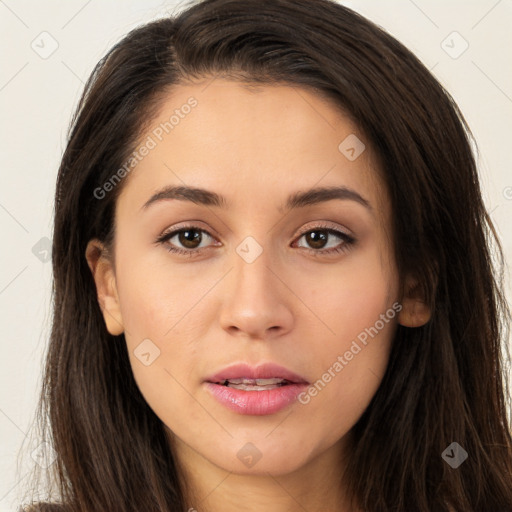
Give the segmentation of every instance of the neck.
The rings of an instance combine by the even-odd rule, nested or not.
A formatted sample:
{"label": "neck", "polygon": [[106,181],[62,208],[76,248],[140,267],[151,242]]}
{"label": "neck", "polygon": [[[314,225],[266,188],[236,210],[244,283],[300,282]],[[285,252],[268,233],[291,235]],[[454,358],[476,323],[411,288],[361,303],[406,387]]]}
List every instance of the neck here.
{"label": "neck", "polygon": [[238,512],[242,510],[249,512],[287,512],[301,510],[316,512],[330,510],[338,512],[356,512],[356,509],[350,507],[346,498],[342,478],[344,469],[340,443],[309,461],[298,469],[286,474],[273,474],[269,472],[256,472],[241,474],[223,469],[212,463],[180,441],[175,439],[175,448],[186,482],[187,508],[188,512]]}

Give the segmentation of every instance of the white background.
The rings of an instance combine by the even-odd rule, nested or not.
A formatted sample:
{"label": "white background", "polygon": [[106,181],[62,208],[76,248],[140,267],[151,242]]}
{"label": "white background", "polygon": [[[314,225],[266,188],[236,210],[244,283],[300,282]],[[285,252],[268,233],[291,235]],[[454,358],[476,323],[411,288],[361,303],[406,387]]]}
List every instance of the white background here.
{"label": "white background", "polygon": [[[148,0],[28,1],[0,0],[0,29],[2,48],[0,55],[1,162],[0,215],[2,242],[0,273],[1,348],[0,363],[0,511],[15,511],[23,490],[29,483],[27,465],[17,466],[17,456],[24,439],[25,463],[31,461],[30,453],[38,443],[28,437],[40,382],[43,352],[48,338],[50,317],[51,262],[44,262],[44,237],[51,238],[53,199],[56,174],[65,143],[68,125],[84,84],[93,67],[112,45],[135,26],[174,11],[177,2]],[[471,127],[481,151],[480,169],[485,201],[500,234],[509,263],[512,255],[512,171],[512,0],[434,0],[342,1],[385,28],[418,56],[455,98]],[[57,50],[45,60],[30,47],[33,41],[42,47],[40,34],[46,30],[58,44]],[[463,48],[464,40],[470,45],[457,59],[449,55],[447,49],[454,55]],[[41,244],[37,258],[32,249],[37,243]],[[507,273],[507,292],[510,299],[510,280]],[[463,37],[449,36],[455,30]],[[45,48],[50,48],[51,39],[46,39]]]}

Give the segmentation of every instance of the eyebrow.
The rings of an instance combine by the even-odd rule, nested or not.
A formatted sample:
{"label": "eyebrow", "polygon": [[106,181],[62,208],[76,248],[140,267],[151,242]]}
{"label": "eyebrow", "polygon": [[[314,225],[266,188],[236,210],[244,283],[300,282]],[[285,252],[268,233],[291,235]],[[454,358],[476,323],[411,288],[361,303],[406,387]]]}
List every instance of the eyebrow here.
{"label": "eyebrow", "polygon": [[[356,191],[344,186],[339,186],[335,187],[318,187],[303,191],[298,191],[291,194],[287,199],[284,205],[277,208],[282,213],[291,210],[325,202],[336,199],[341,200],[349,200],[357,202],[373,213],[373,208],[371,204]],[[202,188],[183,186],[168,186],[154,194],[145,202],[141,209],[145,210],[155,203],[165,200],[173,200],[171,199],[193,202],[200,205],[211,206],[221,208],[227,208],[229,204],[228,200],[223,196],[217,193]]]}

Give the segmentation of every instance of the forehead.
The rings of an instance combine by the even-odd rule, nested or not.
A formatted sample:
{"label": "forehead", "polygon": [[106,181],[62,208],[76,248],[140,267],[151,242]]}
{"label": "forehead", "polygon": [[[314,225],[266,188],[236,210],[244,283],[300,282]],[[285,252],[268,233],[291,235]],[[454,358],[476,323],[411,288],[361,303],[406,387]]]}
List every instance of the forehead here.
{"label": "forehead", "polygon": [[131,204],[142,203],[157,189],[169,184],[195,186],[220,191],[226,196],[245,204],[270,200],[274,197],[281,205],[283,193],[315,186],[345,185],[366,195],[379,212],[386,207],[385,192],[379,178],[372,149],[355,123],[351,121],[335,103],[309,88],[286,85],[256,85],[215,78],[177,86],[161,97],[158,112],[147,126],[146,132],[141,135],[137,151],[144,146],[148,148],[129,175],[119,201],[129,196]]}

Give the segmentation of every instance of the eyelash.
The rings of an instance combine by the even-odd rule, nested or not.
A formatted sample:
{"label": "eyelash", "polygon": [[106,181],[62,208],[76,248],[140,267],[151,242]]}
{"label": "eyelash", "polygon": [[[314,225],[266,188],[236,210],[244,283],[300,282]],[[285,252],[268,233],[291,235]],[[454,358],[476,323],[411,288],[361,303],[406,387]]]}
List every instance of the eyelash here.
{"label": "eyelash", "polygon": [[[355,238],[341,231],[337,230],[325,225],[318,225],[301,233],[296,240],[300,240],[303,236],[316,231],[324,231],[343,240],[343,244],[339,246],[327,250],[304,248],[307,252],[315,256],[330,255],[341,253],[348,251],[356,242]],[[164,245],[167,250],[172,253],[186,256],[193,257],[203,252],[207,247],[196,249],[181,249],[168,244],[167,242],[176,235],[182,232],[189,231],[195,231],[205,233],[210,237],[213,238],[207,231],[191,224],[180,228],[171,232],[165,233],[159,236],[155,243]]]}

